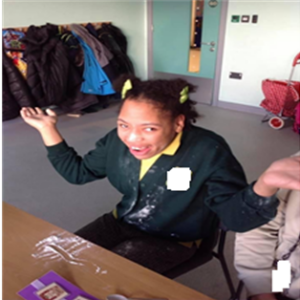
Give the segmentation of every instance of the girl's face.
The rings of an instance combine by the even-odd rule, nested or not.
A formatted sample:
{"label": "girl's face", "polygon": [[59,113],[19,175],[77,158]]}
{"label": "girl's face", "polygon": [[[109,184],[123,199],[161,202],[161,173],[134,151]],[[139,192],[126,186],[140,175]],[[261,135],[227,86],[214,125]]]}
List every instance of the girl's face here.
{"label": "girl's face", "polygon": [[173,140],[177,134],[183,130],[185,118],[184,115],[180,115],[174,121],[171,117],[171,114],[158,108],[151,103],[143,101],[137,101],[126,99],[119,114],[117,124],[118,122],[118,136],[129,149],[129,150],[133,156],[140,160],[150,158],[164,150]]}

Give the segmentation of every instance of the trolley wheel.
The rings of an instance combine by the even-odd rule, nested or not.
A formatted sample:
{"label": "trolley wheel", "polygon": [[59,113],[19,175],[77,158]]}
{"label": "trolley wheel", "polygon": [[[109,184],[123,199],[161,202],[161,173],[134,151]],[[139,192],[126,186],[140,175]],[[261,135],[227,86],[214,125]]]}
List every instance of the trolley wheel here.
{"label": "trolley wheel", "polygon": [[272,127],[272,128],[277,130],[281,129],[284,125],[284,121],[280,118],[276,116],[274,117],[273,117],[269,120],[268,124],[269,122],[270,127]]}

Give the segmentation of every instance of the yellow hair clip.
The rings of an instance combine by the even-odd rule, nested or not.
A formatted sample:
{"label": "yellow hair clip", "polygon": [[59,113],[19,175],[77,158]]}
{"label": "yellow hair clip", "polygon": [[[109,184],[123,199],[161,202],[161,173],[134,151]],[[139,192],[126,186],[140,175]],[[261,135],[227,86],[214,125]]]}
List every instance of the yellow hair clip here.
{"label": "yellow hair clip", "polygon": [[131,89],[132,89],[132,84],[130,79],[127,79],[124,84],[122,90],[122,99],[125,99],[127,91]]}
{"label": "yellow hair clip", "polygon": [[190,96],[188,95],[189,91],[189,87],[187,85],[185,88],[184,87],[180,93],[180,100],[179,100],[182,105],[188,98]]}

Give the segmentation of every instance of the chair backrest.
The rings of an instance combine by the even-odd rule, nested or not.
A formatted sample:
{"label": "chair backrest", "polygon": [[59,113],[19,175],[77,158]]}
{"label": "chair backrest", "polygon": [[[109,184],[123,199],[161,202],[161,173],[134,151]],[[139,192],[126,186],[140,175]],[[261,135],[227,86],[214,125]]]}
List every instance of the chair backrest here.
{"label": "chair backrest", "polygon": [[216,230],[215,234],[208,238],[203,240],[199,248],[193,257],[181,264],[164,273],[163,275],[169,278],[173,279],[190,271],[206,263],[212,259],[213,257],[213,250],[216,245],[217,245],[220,235],[221,237],[220,231],[222,231],[222,229],[217,229],[219,230]]}
{"label": "chair backrest", "polygon": [[[171,279],[173,279],[190,271],[210,261],[214,256],[220,261],[221,265],[230,293],[230,298],[231,300],[235,299],[236,292],[229,272],[224,254],[224,250],[226,238],[227,229],[224,225],[220,224],[219,228],[215,232],[215,234],[208,238],[202,241],[201,245],[194,256],[187,261],[164,273],[163,275]],[[213,251],[216,245],[218,245],[217,251]]]}

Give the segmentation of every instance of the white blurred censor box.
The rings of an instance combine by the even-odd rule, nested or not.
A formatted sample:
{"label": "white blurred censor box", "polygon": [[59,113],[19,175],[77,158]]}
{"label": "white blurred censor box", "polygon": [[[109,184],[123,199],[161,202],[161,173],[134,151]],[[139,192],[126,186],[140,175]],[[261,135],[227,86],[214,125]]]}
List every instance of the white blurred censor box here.
{"label": "white blurred censor box", "polygon": [[282,292],[284,288],[285,289],[288,289],[290,285],[291,281],[291,265],[289,261],[278,261],[277,266],[277,270],[272,270],[272,292]]}
{"label": "white blurred censor box", "polygon": [[168,190],[177,191],[185,191],[189,189],[190,187],[191,177],[192,173],[190,169],[187,167],[176,167],[171,169],[171,170],[167,172],[167,188]]}

